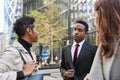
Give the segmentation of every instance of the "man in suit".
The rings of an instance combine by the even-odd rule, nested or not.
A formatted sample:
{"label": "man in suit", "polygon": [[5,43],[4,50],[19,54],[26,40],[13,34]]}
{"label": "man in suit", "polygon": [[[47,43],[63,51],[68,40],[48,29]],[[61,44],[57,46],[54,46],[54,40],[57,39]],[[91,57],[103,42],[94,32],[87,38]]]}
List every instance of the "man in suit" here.
{"label": "man in suit", "polygon": [[80,21],[76,21],[76,23],[74,27],[73,36],[74,41],[72,45],[65,45],[67,46],[63,47],[62,52],[62,59],[60,68],[61,74],[64,79],[65,80],[83,80],[87,73],[89,73],[94,57],[97,49],[97,46],[94,46],[90,44],[86,41],[85,40],[86,34],[87,36],[88,28],[88,24],[84,21],[78,20]]}

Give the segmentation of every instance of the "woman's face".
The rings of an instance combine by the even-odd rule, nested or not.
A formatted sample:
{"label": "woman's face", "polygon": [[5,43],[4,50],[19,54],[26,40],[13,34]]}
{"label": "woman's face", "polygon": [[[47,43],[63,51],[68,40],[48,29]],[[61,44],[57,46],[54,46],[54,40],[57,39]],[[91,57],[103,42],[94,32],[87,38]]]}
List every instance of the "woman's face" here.
{"label": "woman's face", "polygon": [[38,33],[37,28],[35,24],[33,29],[29,28],[27,28],[27,34],[29,35],[27,35],[29,39],[30,42],[33,43],[38,41],[38,37],[39,31]]}

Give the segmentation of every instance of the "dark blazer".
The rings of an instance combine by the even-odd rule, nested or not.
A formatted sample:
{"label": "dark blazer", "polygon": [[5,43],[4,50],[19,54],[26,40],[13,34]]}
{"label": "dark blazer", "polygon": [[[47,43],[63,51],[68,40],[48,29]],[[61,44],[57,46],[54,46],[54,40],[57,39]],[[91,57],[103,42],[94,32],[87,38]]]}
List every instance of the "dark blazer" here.
{"label": "dark blazer", "polygon": [[[86,42],[84,42],[78,57],[76,63],[74,67],[73,65],[71,53],[71,49],[72,45],[68,45],[64,47],[63,46],[62,53],[62,59],[60,69],[62,77],[63,75],[66,71],[70,69],[74,69],[75,71],[75,73],[74,80],[83,80],[83,78],[87,75],[85,74],[89,73],[93,60],[97,49],[97,46],[94,46],[85,41]],[[64,78],[64,80],[72,80],[72,78]]]}

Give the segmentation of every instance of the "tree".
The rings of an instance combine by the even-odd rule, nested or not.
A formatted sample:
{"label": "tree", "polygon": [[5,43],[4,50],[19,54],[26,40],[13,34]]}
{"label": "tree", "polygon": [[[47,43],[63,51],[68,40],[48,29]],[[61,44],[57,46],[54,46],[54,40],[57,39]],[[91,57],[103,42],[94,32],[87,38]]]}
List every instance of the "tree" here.
{"label": "tree", "polygon": [[31,12],[29,15],[35,17],[36,21],[37,27],[38,30],[40,35],[39,34],[39,38],[38,42],[40,43],[44,43],[50,45],[51,55],[51,63],[53,63],[53,50],[54,48],[58,48],[61,44],[62,43],[62,39],[66,36],[67,36],[67,31],[63,25],[61,21],[62,16],[61,15],[58,7],[54,4],[51,4],[46,8],[45,13],[43,13],[36,11]]}

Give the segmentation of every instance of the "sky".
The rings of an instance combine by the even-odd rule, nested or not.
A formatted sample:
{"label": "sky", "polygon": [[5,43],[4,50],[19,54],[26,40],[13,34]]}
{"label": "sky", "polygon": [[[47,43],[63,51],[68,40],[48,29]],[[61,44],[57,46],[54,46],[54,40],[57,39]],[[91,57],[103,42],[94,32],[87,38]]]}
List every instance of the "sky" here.
{"label": "sky", "polygon": [[4,0],[0,0],[0,32],[3,32],[4,24]]}

